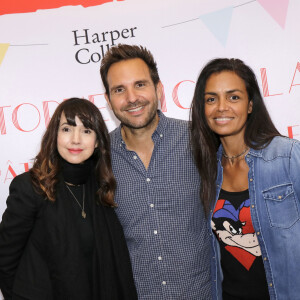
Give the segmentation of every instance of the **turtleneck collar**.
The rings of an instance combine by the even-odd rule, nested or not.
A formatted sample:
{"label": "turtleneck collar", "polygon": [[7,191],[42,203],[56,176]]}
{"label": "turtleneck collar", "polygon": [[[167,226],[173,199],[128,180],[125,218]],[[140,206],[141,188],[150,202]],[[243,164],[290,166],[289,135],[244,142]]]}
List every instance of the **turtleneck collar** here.
{"label": "turtleneck collar", "polygon": [[64,181],[73,185],[81,185],[86,183],[92,171],[94,166],[94,162],[92,157],[80,164],[72,164],[61,158],[62,173],[63,175]]}

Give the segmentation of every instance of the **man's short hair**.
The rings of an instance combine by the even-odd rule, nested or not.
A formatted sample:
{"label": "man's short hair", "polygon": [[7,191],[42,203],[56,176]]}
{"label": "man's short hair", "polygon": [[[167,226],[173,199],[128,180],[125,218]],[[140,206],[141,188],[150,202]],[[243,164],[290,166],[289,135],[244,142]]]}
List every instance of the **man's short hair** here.
{"label": "man's short hair", "polygon": [[155,87],[156,87],[160,79],[158,74],[157,65],[150,51],[145,48],[146,47],[135,45],[119,44],[111,48],[107,51],[103,58],[101,62],[100,72],[103,84],[104,85],[106,94],[109,96],[109,88],[107,80],[107,75],[110,68],[112,64],[125,60],[133,59],[138,58],[142,59],[147,65],[149,69],[150,75]]}

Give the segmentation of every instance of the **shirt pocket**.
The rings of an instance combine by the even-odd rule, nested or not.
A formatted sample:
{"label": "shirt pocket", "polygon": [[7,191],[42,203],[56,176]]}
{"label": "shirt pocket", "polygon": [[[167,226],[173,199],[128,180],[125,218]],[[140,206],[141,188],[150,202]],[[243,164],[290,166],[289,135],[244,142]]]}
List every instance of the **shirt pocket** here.
{"label": "shirt pocket", "polygon": [[270,222],[271,227],[274,227],[286,229],[289,228],[299,220],[299,212],[295,194],[294,192],[293,185],[290,183],[275,186],[263,191],[263,197],[264,197]]}

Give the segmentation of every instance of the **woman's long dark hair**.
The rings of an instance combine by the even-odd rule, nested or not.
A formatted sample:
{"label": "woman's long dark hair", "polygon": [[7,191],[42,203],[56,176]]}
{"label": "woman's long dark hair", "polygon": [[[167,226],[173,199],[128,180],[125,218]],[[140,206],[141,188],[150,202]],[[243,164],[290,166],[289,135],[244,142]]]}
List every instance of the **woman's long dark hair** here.
{"label": "woman's long dark hair", "polygon": [[60,121],[63,112],[69,125],[76,126],[75,117],[77,116],[86,128],[91,129],[96,132],[96,138],[98,145],[94,152],[93,156],[95,163],[95,171],[96,179],[100,187],[97,193],[99,197],[99,202],[106,205],[115,206],[114,198],[114,194],[116,186],[116,182],[112,172],[110,149],[110,141],[108,131],[99,109],[94,104],[87,100],[76,98],[72,98],[62,102],[55,111],[44,135],[41,142],[41,147],[40,151],[36,157],[32,169],[30,170],[32,181],[37,191],[46,197],[51,201],[55,201],[56,186],[58,182],[58,175],[60,171],[60,156],[57,149],[57,138]]}
{"label": "woman's long dark hair", "polygon": [[210,129],[205,118],[205,107],[204,94],[207,80],[213,74],[225,71],[233,72],[237,75],[244,81],[249,99],[253,102],[252,112],[248,116],[246,123],[245,134],[244,138],[246,146],[256,149],[260,149],[266,147],[272,140],[276,136],[280,135],[273,123],[267,110],[260,92],[256,77],[252,69],[246,65],[239,59],[218,58],[210,61],[202,70],[197,81],[192,103],[191,116],[191,142],[194,159],[201,177],[200,197],[207,215],[212,203],[215,201],[216,192],[217,160],[216,152],[220,144],[219,136]]}

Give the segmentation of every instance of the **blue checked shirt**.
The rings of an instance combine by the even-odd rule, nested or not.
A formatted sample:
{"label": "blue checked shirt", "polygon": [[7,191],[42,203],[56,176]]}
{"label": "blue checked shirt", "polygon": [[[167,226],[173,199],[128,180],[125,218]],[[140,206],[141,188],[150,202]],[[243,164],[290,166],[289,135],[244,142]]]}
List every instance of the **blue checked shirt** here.
{"label": "blue checked shirt", "polygon": [[190,300],[211,299],[210,266],[210,250],[208,234],[205,218],[199,198],[199,176],[189,149],[189,134],[187,121],[168,118],[158,111],[160,119],[158,126],[152,136],[154,143],[154,148],[148,170],[144,167],[143,163],[134,151],[128,151],[121,135],[121,127],[116,128],[111,134],[112,157],[113,171],[117,181],[117,189],[115,199],[118,205],[116,211],[123,227],[131,259],[135,282],[139,298],[143,300]]}

